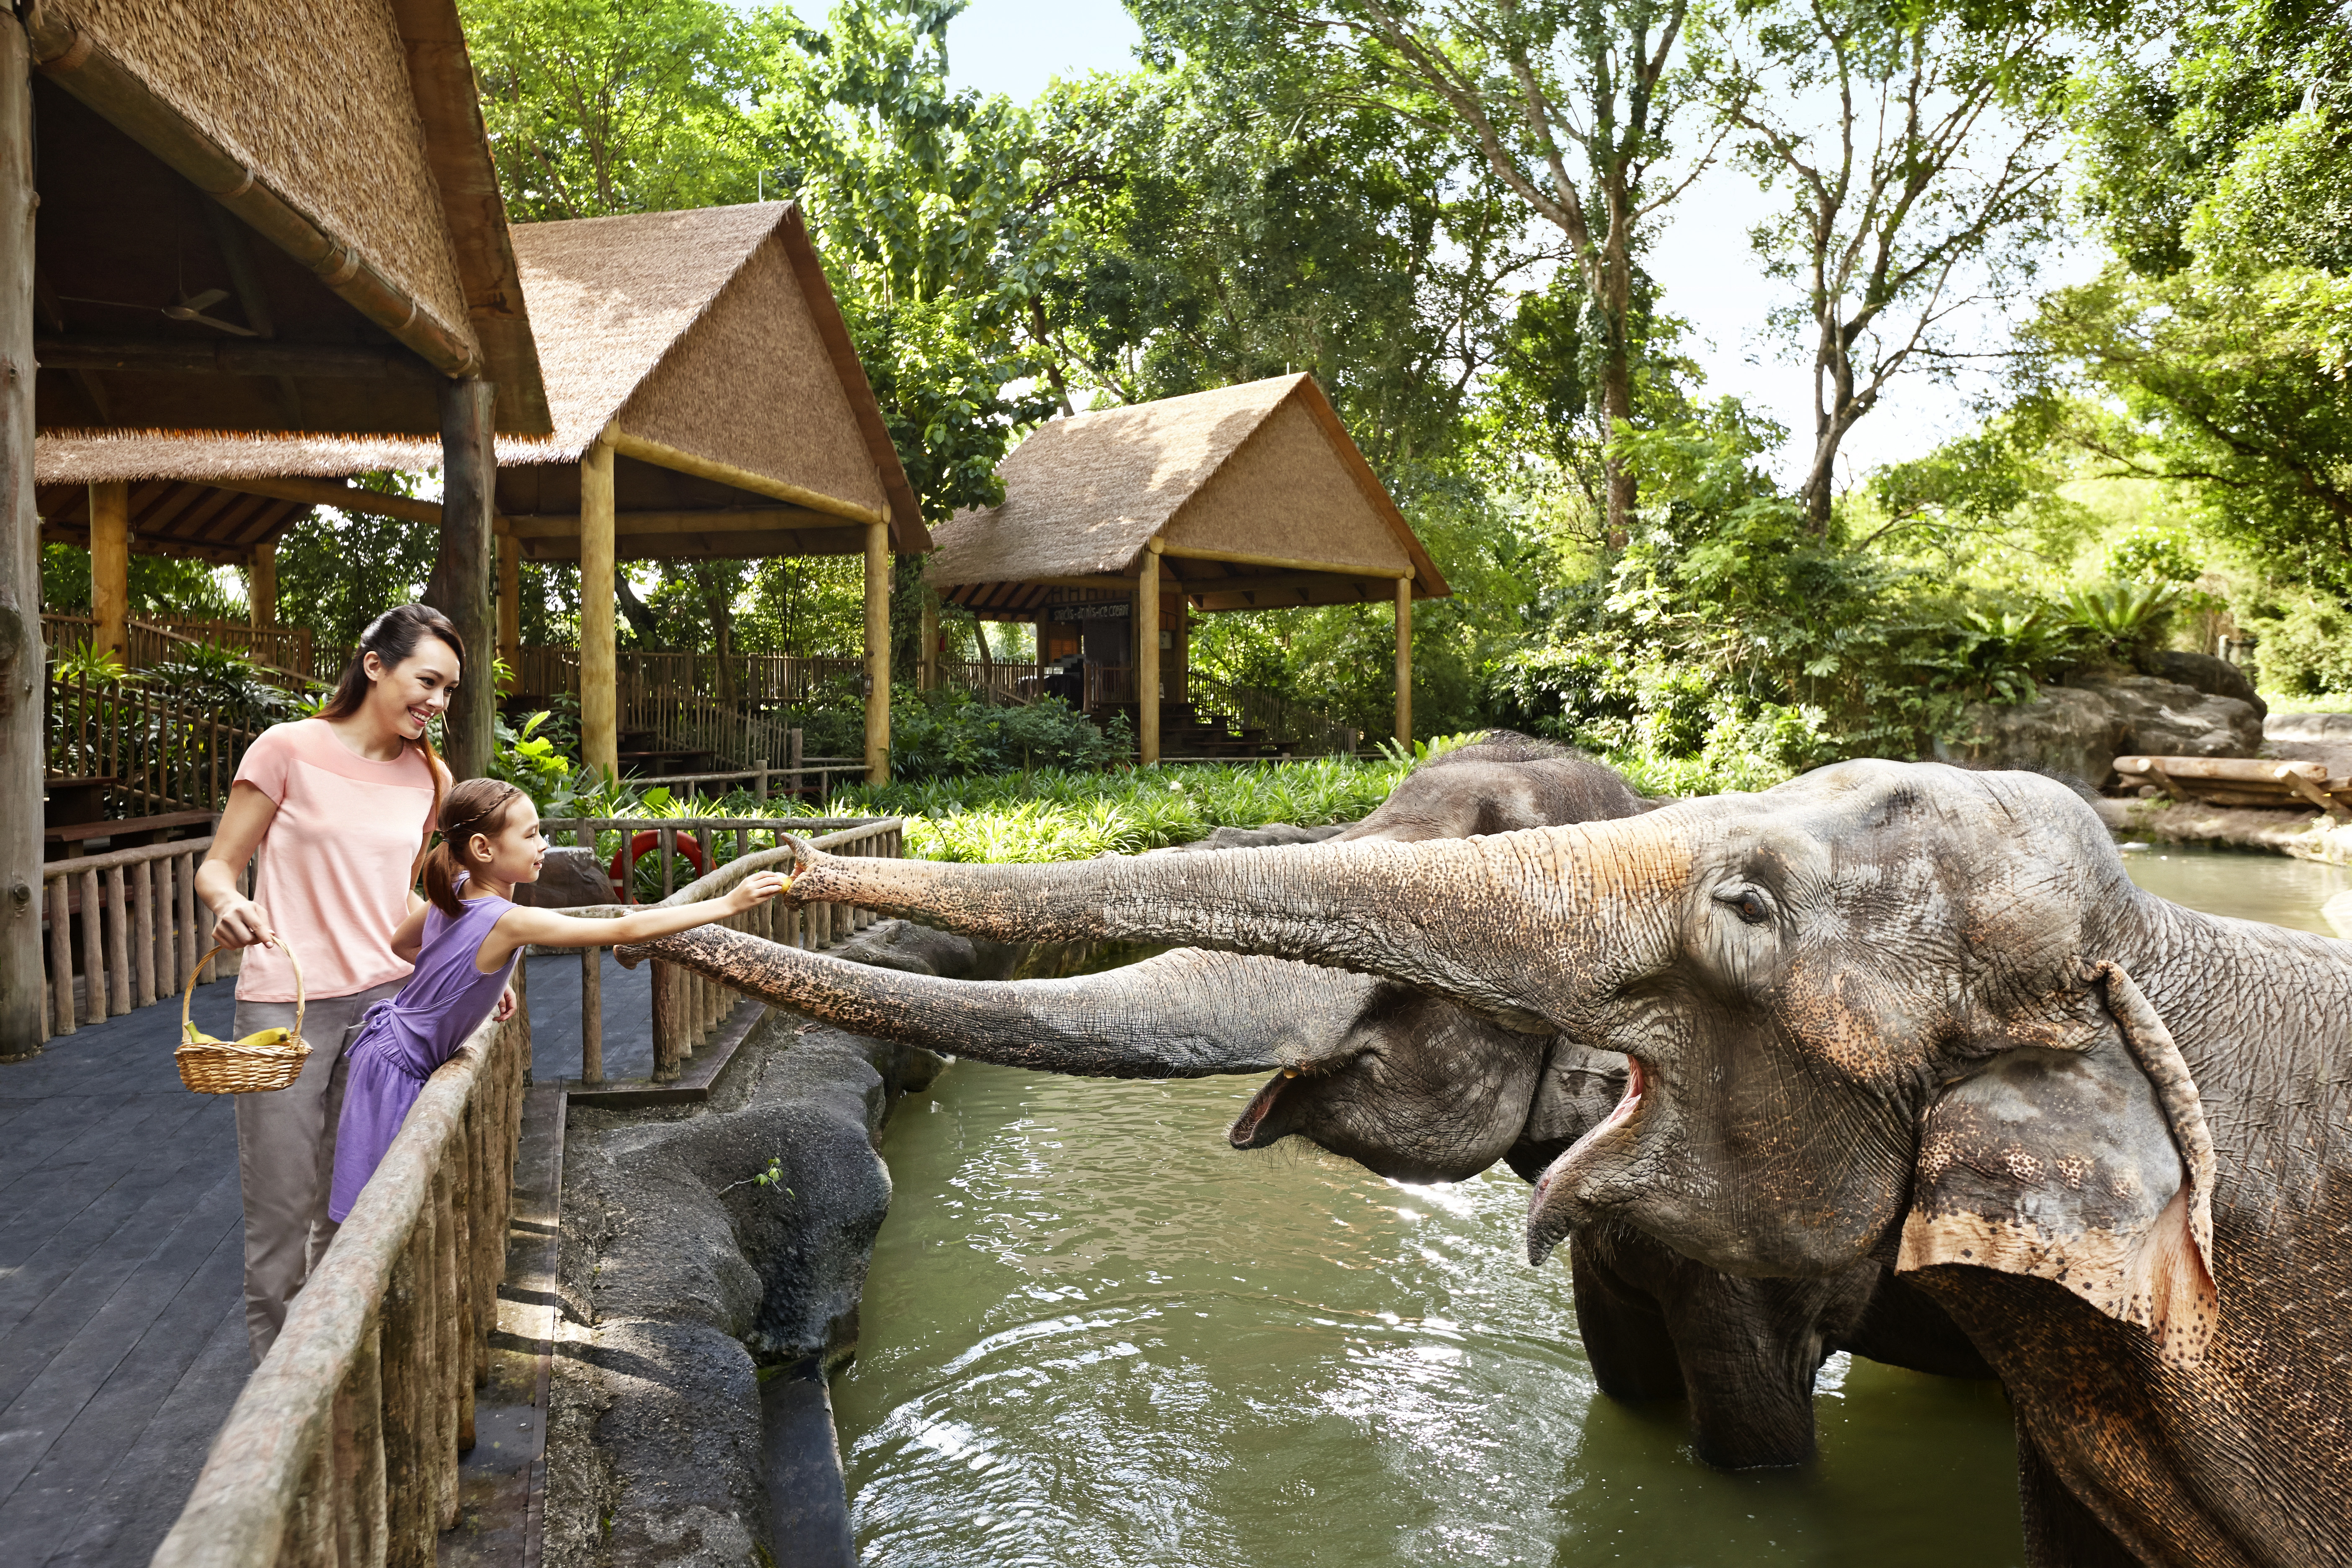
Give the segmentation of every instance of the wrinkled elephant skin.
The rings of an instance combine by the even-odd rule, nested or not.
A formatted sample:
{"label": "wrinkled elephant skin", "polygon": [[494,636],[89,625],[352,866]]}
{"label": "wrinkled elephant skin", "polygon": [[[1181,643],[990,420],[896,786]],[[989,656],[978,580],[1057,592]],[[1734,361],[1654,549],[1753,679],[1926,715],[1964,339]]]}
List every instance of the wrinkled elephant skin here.
{"label": "wrinkled elephant skin", "polygon": [[1179,943],[1308,962],[1396,979],[1491,1017],[1630,1058],[1626,1098],[1549,1167],[1530,1212],[1529,1248],[1539,1257],[1576,1226],[1615,1218],[1724,1273],[1811,1279],[1880,1258],[1944,1306],[2000,1376],[2017,1410],[2029,1550],[2036,1563],[2352,1564],[2352,1446],[2345,1414],[2352,1378],[2352,944],[2193,912],[2137,890],[2090,807],[2051,779],[1928,765],[1849,762],[1758,795],[1683,802],[1633,819],[1410,845],[1381,841],[1031,868],[805,858],[793,893],[878,908],[974,935]]}

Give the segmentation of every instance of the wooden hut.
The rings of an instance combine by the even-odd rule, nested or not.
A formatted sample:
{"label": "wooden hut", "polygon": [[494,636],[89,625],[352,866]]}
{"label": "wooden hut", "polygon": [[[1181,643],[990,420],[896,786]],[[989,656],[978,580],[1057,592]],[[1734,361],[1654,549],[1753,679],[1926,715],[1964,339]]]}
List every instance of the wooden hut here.
{"label": "wooden hut", "polygon": [[1311,376],[1296,374],[1053,421],[1038,429],[999,465],[1006,499],[996,508],[961,513],[941,527],[925,576],[941,598],[984,619],[1035,621],[1040,666],[1057,665],[1090,710],[1133,708],[1142,762],[1157,762],[1164,727],[1188,722],[1188,626],[1192,614],[1375,602],[1395,605],[1396,735],[1411,743],[1411,602],[1451,590]]}
{"label": "wooden hut", "polygon": [[890,554],[930,548],[915,498],[796,207],[773,203],[518,226],[514,239],[537,329],[555,434],[541,440],[500,440],[497,493],[501,531],[513,542],[501,564],[501,615],[511,626],[517,560],[572,559],[582,564],[581,686],[583,760],[617,772],[614,563],[620,560],[863,554],[866,573],[866,752],[870,778],[887,778]]}
{"label": "wooden hut", "polygon": [[[43,667],[33,434],[37,428],[289,430],[441,435],[453,502],[445,511],[443,581],[456,584],[459,624],[488,619],[490,430],[539,434],[551,427],[469,64],[453,0],[366,0],[256,5],[203,0],[166,7],[109,0],[21,6],[0,24],[0,212],[15,215],[0,232],[0,360],[37,373],[0,378],[0,449],[14,455],[0,496],[0,661],[19,695],[0,712],[0,875],[19,894],[0,903],[0,1055],[39,1039],[39,914],[22,889],[39,886],[43,755],[39,705],[21,697]],[[102,612],[118,606],[130,532],[126,490],[108,480],[84,500]]]}

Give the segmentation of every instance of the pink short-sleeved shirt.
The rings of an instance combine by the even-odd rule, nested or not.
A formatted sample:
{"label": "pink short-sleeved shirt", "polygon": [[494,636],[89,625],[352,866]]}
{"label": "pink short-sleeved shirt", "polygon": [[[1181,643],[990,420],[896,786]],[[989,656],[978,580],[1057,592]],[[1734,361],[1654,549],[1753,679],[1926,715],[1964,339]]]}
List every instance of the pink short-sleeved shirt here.
{"label": "pink short-sleeved shirt", "polygon": [[[407,913],[411,872],[433,809],[433,777],[421,749],[411,747],[394,762],[374,762],[353,753],[322,719],[275,725],[255,741],[236,770],[236,780],[256,785],[278,806],[260,847],[254,900],[299,954],[309,998],[349,995],[408,975],[411,967],[393,953],[388,940]],[[236,994],[241,1000],[289,1001],[296,995],[292,971],[281,951],[247,948]]]}

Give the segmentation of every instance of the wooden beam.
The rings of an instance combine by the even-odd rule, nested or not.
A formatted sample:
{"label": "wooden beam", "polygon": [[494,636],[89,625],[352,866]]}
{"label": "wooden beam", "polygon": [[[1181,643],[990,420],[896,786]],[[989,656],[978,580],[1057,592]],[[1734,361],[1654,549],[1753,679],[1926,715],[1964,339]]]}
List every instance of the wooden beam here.
{"label": "wooden beam", "polygon": [[108,649],[127,660],[129,489],[127,481],[94,481],[89,487],[90,541],[89,545],[90,598],[93,620],[92,649]]}
{"label": "wooden beam", "polygon": [[921,611],[918,678],[919,690],[929,691],[935,689],[938,684],[940,623],[938,601],[934,595],[925,593]]}
{"label": "wooden beam", "polygon": [[[721,559],[757,559],[789,556],[862,556],[865,529],[845,526],[842,529],[662,534],[614,533],[614,554],[615,561]],[[526,561],[572,561],[581,557],[578,536],[516,540]]]}
{"label": "wooden beam", "polygon": [[520,670],[520,544],[515,538],[502,534],[498,542],[499,580],[498,605],[499,655],[511,669]]}
{"label": "wooden beam", "polygon": [[1395,647],[1396,740],[1409,755],[1412,743],[1412,579],[1409,576],[1397,579],[1395,607]]}
{"label": "wooden beam", "polygon": [[44,7],[26,15],[34,63],[51,79],[314,273],[322,284],[438,372],[452,377],[471,376],[480,372],[479,356],[466,329],[441,321],[425,302],[394,284],[348,242],[320,228],[206,132],[151,89],[143,79],[57,8]]}
{"label": "wooden beam", "polygon": [[[0,1057],[33,1056],[47,1034],[43,1019],[43,782],[45,753],[39,521],[34,489],[35,375],[20,372],[0,377]],[[36,192],[33,165],[33,101],[26,34],[16,25],[0,26],[0,364],[23,367],[32,361]]]}
{"label": "wooden beam", "polygon": [[610,433],[614,450],[621,456],[782,500],[861,523],[887,523],[887,512],[828,495],[623,431],[614,426]]}
{"label": "wooden beam", "polygon": [[440,503],[423,499],[386,494],[359,488],[336,479],[300,477],[233,478],[195,481],[220,489],[310,504],[330,506],[350,512],[387,517],[439,526],[442,519]]}
{"label": "wooden beam", "polygon": [[[839,528],[843,522],[835,515],[803,507],[615,511],[615,532],[636,535],[741,531],[768,531],[810,527]],[[513,536],[527,539],[576,537],[581,530],[578,514],[527,513],[509,516],[506,521]],[[862,552],[864,545],[861,534],[852,553]]]}
{"label": "wooden beam", "polygon": [[1182,545],[1154,540],[1161,553],[1171,559],[1201,560],[1287,572],[1299,572],[1353,578],[1401,579],[1411,583],[1413,574],[1411,566],[1387,567],[1350,563],[1336,563]]}
{"label": "wooden beam", "polygon": [[467,666],[451,697],[443,726],[447,761],[455,777],[462,780],[487,774],[495,753],[496,685],[492,663],[497,641],[493,605],[492,546],[497,464],[493,434],[497,395],[492,383],[472,380],[445,382],[439,390],[443,485],[437,558],[427,585],[426,601],[447,615],[464,646]]}
{"label": "wooden beam", "polygon": [[1139,709],[1138,743],[1139,763],[1146,767],[1158,763],[1160,747],[1160,660],[1159,633],[1160,572],[1157,570],[1160,541],[1148,542],[1144,567],[1137,580],[1133,621],[1134,656]]}
{"label": "wooden beam", "polygon": [[1384,577],[1339,577],[1321,573],[1287,573],[1257,576],[1195,577],[1176,579],[1173,587],[1188,597],[1228,594],[1244,590],[1264,593],[1277,593],[1302,588],[1326,592],[1343,590],[1353,595],[1357,602],[1388,603],[1393,596],[1393,581]]}
{"label": "wooden beam", "polygon": [[410,375],[422,379],[430,374],[412,355],[398,348],[332,343],[301,343],[235,338],[211,339],[45,334],[36,341],[36,355],[42,368],[79,371],[376,380]]}
{"label": "wooden beam", "polygon": [[601,437],[589,447],[581,463],[582,532],[580,543],[580,686],[583,761],[612,780],[618,778],[614,592],[613,445]]}
{"label": "wooden beam", "polygon": [[891,583],[888,523],[879,517],[867,524],[865,561],[865,673],[868,688],[866,699],[865,752],[869,784],[887,784],[889,778],[890,705],[889,594]]}
{"label": "wooden beam", "polygon": [[250,624],[257,631],[272,627],[276,623],[275,540],[253,546],[247,560],[248,601]]}

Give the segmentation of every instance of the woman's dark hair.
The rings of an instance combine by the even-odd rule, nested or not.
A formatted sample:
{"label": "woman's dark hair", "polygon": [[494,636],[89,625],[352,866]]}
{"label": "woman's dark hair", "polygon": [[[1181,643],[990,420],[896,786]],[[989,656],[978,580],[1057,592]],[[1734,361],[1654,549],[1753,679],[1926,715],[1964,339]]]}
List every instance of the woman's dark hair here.
{"label": "woman's dark hair", "polygon": [[[363,630],[358,647],[319,717],[331,721],[347,719],[361,711],[373,684],[365,668],[367,656],[373,653],[387,673],[414,655],[419,642],[429,637],[446,644],[457,657],[461,668],[467,657],[463,640],[446,616],[436,608],[419,604],[403,604],[379,616]],[[420,740],[433,786],[433,822],[440,821],[444,805],[443,768],[431,742],[429,728]],[[417,861],[421,864],[425,852],[421,844]]]}
{"label": "woman's dark hair", "polygon": [[437,818],[442,841],[425,855],[423,870],[424,888],[430,902],[452,918],[463,912],[457,889],[459,875],[474,875],[478,868],[467,855],[467,846],[477,833],[494,839],[503,830],[514,804],[524,793],[511,784],[489,778],[472,778],[450,789]]}

